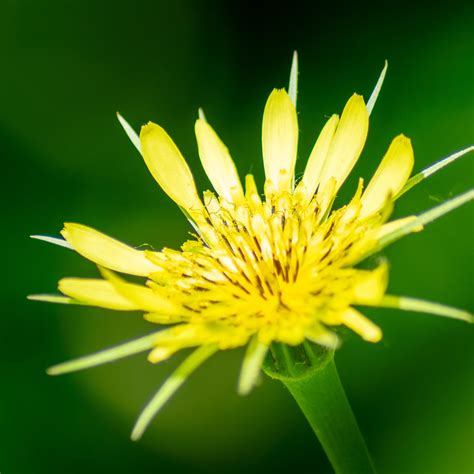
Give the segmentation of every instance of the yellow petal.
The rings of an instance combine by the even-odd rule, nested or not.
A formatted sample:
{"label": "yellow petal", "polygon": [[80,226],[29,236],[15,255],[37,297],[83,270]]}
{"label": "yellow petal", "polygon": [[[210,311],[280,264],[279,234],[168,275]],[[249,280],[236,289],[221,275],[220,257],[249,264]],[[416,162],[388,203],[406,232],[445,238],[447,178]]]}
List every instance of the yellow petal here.
{"label": "yellow petal", "polygon": [[277,190],[285,190],[290,191],[292,186],[297,153],[298,133],[298,128],[296,110],[290,98],[285,90],[275,90],[270,95],[267,101],[264,112],[262,127],[262,145],[264,166],[266,178],[272,181]]}
{"label": "yellow petal", "polygon": [[360,305],[371,305],[378,304],[383,299],[388,283],[388,264],[385,262],[372,271],[359,271],[359,277],[356,284],[353,289],[354,293],[354,297],[353,304]]}
{"label": "yellow petal", "polygon": [[303,177],[301,182],[304,186],[309,197],[312,197],[315,192],[320,180],[320,175],[333,139],[339,119],[338,115],[334,114],[326,123],[319,135],[308,160]]}
{"label": "yellow petal", "polygon": [[140,135],[141,148],[143,157],[148,168],[155,179],[168,196],[175,201],[178,205],[186,210],[192,215],[202,209],[202,204],[197,193],[194,180],[190,170],[179,150],[172,140],[163,128],[149,121],[149,123],[142,127]]}
{"label": "yellow petal", "polygon": [[414,160],[413,149],[410,140],[403,135],[398,135],[392,142],[383,159],[369,183],[361,199],[362,204],[361,217],[365,217],[379,211],[384,205],[389,196],[395,196],[402,189],[409,177],[413,168]]}
{"label": "yellow petal", "polygon": [[208,334],[202,327],[190,324],[181,324],[167,329],[160,334],[160,338],[156,340],[154,349],[148,354],[148,360],[153,363],[161,362],[176,352],[182,349],[202,345],[208,338]]}
{"label": "yellow petal", "polygon": [[195,130],[201,162],[214,188],[221,197],[231,202],[243,200],[243,192],[241,183],[234,163],[227,148],[210,125],[202,119],[197,119],[195,126]]}
{"label": "yellow petal", "polygon": [[337,335],[333,332],[327,329],[321,324],[315,324],[315,325],[305,330],[305,337],[311,341],[315,343],[334,350],[340,346],[340,341]]}
{"label": "yellow petal", "polygon": [[238,383],[238,393],[241,395],[247,395],[257,383],[265,356],[269,348],[268,345],[263,343],[258,340],[258,336],[254,336],[248,345],[242,365]]}
{"label": "yellow petal", "polygon": [[342,316],[342,321],[344,325],[351,329],[358,334],[365,340],[369,342],[379,342],[382,337],[382,332],[380,328],[367,318],[356,310],[352,308],[348,308]]}
{"label": "yellow petal", "polygon": [[171,313],[171,314],[176,313],[177,307],[167,299],[159,295],[151,289],[142,285],[134,284],[127,282],[120,278],[112,272],[101,268],[101,272],[108,282],[112,285],[116,292],[142,310],[150,312]]}
{"label": "yellow petal", "polygon": [[145,320],[155,324],[173,324],[185,321],[187,317],[180,315],[173,315],[167,314],[150,312],[143,315]]}
{"label": "yellow petal", "polygon": [[362,96],[354,94],[347,103],[344,109],[336,131],[333,138],[321,175],[320,186],[324,187],[325,183],[333,176],[336,180],[338,190],[357,161],[364,146],[368,131],[369,115]]}
{"label": "yellow petal", "polygon": [[125,298],[120,294],[116,290],[111,283],[104,280],[95,279],[65,278],[59,281],[58,288],[63,294],[82,302],[92,305],[107,308],[126,311],[139,309],[134,303]]}
{"label": "yellow petal", "polygon": [[74,250],[86,258],[104,267],[120,272],[127,273],[132,275],[145,276],[160,269],[148,260],[144,251],[137,250],[94,229],[80,224],[72,223],[65,223],[64,228],[61,233]]}

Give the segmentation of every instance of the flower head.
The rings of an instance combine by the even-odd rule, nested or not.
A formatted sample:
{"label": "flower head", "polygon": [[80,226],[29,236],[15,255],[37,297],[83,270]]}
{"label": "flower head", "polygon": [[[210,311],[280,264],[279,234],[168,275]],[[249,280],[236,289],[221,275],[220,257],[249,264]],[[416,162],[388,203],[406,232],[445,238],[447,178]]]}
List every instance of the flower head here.
{"label": "flower head", "polygon": [[[333,115],[327,121],[314,145],[301,180],[294,182],[298,143],[298,125],[296,109],[296,60],[291,73],[290,93],[276,89],[270,94],[263,113],[262,142],[265,181],[262,195],[252,175],[246,175],[243,186],[228,150],[200,111],[195,127],[200,159],[215,191],[205,191],[201,200],[190,170],[179,150],[164,129],[151,122],[142,127],[139,138],[120,115],[119,120],[143,157],[152,175],[168,196],[175,201],[192,224],[195,234],[178,250],[166,248],[160,251],[137,250],[84,225],[67,223],[62,232],[64,239],[42,238],[71,248],[99,266],[103,279],[64,278],[59,283],[60,296],[37,295],[32,298],[56,302],[92,305],[119,310],[141,310],[149,322],[170,327],[113,349],[53,367],[49,373],[57,374],[90,366],[149,349],[149,361],[161,362],[183,348],[198,348],[163,386],[141,417],[134,432],[134,437],[140,436],[147,423],[195,367],[216,351],[248,346],[239,382],[239,391],[246,394],[256,382],[265,353],[274,341],[294,346],[309,341],[334,349],[340,343],[335,328],[344,325],[369,342],[378,342],[382,336],[381,329],[359,311],[358,306],[390,306],[471,320],[470,315],[460,310],[413,299],[386,295],[388,268],[384,260],[372,270],[357,268],[358,263],[404,235],[421,230],[425,224],[474,197],[472,190],[420,215],[389,221],[395,200],[416,183],[473,148],[467,148],[410,178],[414,162],[412,143],[403,134],[394,138],[375,173],[365,186],[361,178],[353,197],[347,205],[334,210],[333,204],[337,194],[361,154],[368,133],[369,117],[382,83],[386,67],[367,105],[362,96],[355,94],[349,99],[341,115]],[[115,272],[144,277],[143,284],[131,283]]]}

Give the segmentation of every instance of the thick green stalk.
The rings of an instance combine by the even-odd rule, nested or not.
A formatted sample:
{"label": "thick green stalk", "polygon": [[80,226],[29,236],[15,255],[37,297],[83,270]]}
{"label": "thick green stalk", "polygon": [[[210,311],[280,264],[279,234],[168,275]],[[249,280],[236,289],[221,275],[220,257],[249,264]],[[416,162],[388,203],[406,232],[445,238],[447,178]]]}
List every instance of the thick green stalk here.
{"label": "thick green stalk", "polygon": [[306,343],[298,348],[291,348],[283,344],[274,345],[264,367],[265,372],[273,378],[278,378],[288,389],[298,404],[324,449],[334,469],[337,474],[364,474],[376,472],[372,463],[365,443],[347,399],[338,375],[334,361],[333,352],[313,347]]}

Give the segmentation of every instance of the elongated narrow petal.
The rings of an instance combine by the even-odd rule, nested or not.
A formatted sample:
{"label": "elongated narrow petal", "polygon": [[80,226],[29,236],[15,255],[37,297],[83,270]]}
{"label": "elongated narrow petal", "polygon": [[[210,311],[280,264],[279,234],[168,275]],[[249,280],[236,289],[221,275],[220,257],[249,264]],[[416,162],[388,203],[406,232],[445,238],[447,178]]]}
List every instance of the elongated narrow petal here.
{"label": "elongated narrow petal", "polygon": [[398,226],[391,232],[384,235],[379,242],[379,248],[382,248],[409,234],[418,230],[422,227],[468,202],[474,199],[474,190],[470,190],[454,198],[450,199],[439,205],[417,216],[416,219],[411,219],[404,224],[405,225]]}
{"label": "elongated narrow petal", "polygon": [[[413,216],[409,216],[395,220],[386,223],[376,230],[375,234],[375,238],[380,241],[384,239],[388,236],[410,224],[417,220],[417,216],[411,215]],[[418,224],[410,232],[419,232],[423,230],[423,226]]]}
{"label": "elongated narrow petal", "polygon": [[155,341],[160,333],[166,331],[159,331],[149,335],[133,340],[105,350],[53,366],[46,371],[50,375],[58,375],[77,371],[111,362],[131,355],[146,351],[153,347]]}
{"label": "elongated narrow petal", "polygon": [[53,303],[60,304],[81,304],[81,303],[69,297],[61,295],[47,294],[36,294],[34,295],[28,295],[27,298],[29,300],[36,301],[40,301]]}
{"label": "elongated narrow petal", "polygon": [[378,79],[374,89],[368,101],[367,102],[367,108],[369,115],[372,113],[374,107],[381,89],[383,84],[388,66],[388,64],[387,60],[385,60],[384,67]]}
{"label": "elongated narrow petal", "polygon": [[141,310],[149,312],[156,312],[168,314],[175,314],[177,310],[176,306],[169,300],[159,295],[148,287],[127,282],[112,272],[105,269],[101,269],[101,272],[108,284],[112,286],[115,292]]}
{"label": "elongated narrow petal", "polygon": [[258,336],[254,336],[248,345],[244,358],[239,378],[238,387],[238,391],[240,395],[245,395],[249,393],[255,385],[257,383],[263,361],[268,350],[268,345],[263,343],[258,340]]}
{"label": "elongated narrow petal", "polygon": [[296,109],[297,104],[298,82],[298,73],[299,75],[298,66],[298,56],[297,51],[294,51],[291,68],[290,75],[288,92],[289,96],[293,103]]}
{"label": "elongated narrow petal", "polygon": [[136,149],[141,153],[141,150],[140,139],[138,135],[131,126],[118,111],[116,114],[120,124]]}
{"label": "elongated narrow petal", "polygon": [[201,162],[214,188],[220,196],[231,202],[237,201],[239,202],[243,201],[243,189],[234,163],[227,148],[219,138],[211,126],[205,120],[197,119],[195,126],[195,130]]}
{"label": "elongated narrow petal", "polygon": [[263,157],[265,173],[266,178],[272,181],[277,190],[286,191],[291,190],[297,153],[298,135],[298,128],[296,110],[290,98],[285,90],[275,90],[270,95],[265,107],[262,126],[262,141]]}
{"label": "elongated narrow petal", "polygon": [[31,235],[30,238],[50,243],[54,245],[60,246],[65,248],[72,249],[71,245],[65,240],[61,238],[39,235]]}
{"label": "elongated narrow petal", "polygon": [[472,323],[474,322],[474,316],[467,311],[441,304],[420,299],[401,296],[385,295],[381,302],[376,305],[380,307],[394,308],[407,311],[426,313],[449,318],[456,319]]}
{"label": "elongated narrow petal", "polygon": [[320,181],[322,170],[325,162],[335,133],[339,120],[339,116],[335,113],[326,123],[321,132],[313,148],[307,163],[302,180],[301,182],[305,189],[309,198],[313,196]]}
{"label": "elongated narrow petal", "polygon": [[128,311],[141,309],[140,307],[124,297],[115,289],[111,283],[104,280],[95,279],[69,278],[65,278],[59,281],[58,287],[61,292],[65,295],[89,305],[97,306],[117,310]]}
{"label": "elongated narrow petal", "polygon": [[[368,237],[371,244],[364,248],[362,248],[360,252],[356,252],[350,260],[350,265],[356,265],[370,256],[382,250],[384,246],[389,245],[384,243],[387,242],[391,243],[395,240],[390,240],[392,236],[396,234],[400,230],[408,228],[411,229],[405,234],[419,232],[423,230],[423,226],[417,220],[417,216],[412,215],[386,223],[370,232],[369,232]],[[380,245],[381,241],[384,245]]]}
{"label": "elongated narrow petal", "polygon": [[332,177],[336,178],[337,190],[342,185],[360,156],[365,143],[368,131],[369,117],[366,105],[362,96],[354,94],[347,103],[344,109],[321,173],[320,185],[323,189],[328,180]]}
{"label": "elongated narrow petal", "polygon": [[368,216],[377,212],[386,204],[388,197],[394,196],[402,189],[409,177],[413,168],[414,160],[413,148],[409,139],[403,135],[400,135],[394,139],[361,198],[362,208],[360,215],[361,218]]}
{"label": "elongated narrow petal", "polygon": [[380,328],[371,321],[359,312],[352,308],[348,308],[343,314],[342,319],[344,325],[348,327],[358,334],[365,340],[369,342],[379,342],[382,337],[382,332]]}
{"label": "elongated narrow petal", "polygon": [[202,210],[202,203],[198,196],[193,177],[189,168],[180,151],[170,137],[163,128],[149,121],[149,123],[142,127],[140,135],[141,148],[143,157],[148,168],[155,179],[169,197],[175,201],[178,205],[188,211],[191,215],[196,212]]}
{"label": "elongated narrow petal", "polygon": [[149,424],[159,411],[195,370],[218,350],[217,346],[211,345],[207,346],[203,346],[195,350],[175,371],[165,382],[144,409],[140,415],[133,429],[131,437],[135,441],[140,439]]}
{"label": "elongated narrow petal", "polygon": [[398,198],[413,187],[418,184],[425,179],[435,173],[447,166],[466,154],[474,150],[474,145],[472,145],[452,154],[437,162],[425,169],[415,175],[408,180],[404,186],[400,191],[396,197],[397,200]]}
{"label": "elongated narrow petal", "polygon": [[205,122],[207,123],[207,119],[204,112],[202,108],[199,108],[198,111],[198,115],[199,119],[200,119]]}
{"label": "elongated narrow petal", "polygon": [[181,315],[165,314],[161,313],[163,312],[157,313],[152,312],[144,314],[144,319],[152,323],[159,324],[173,324],[182,322],[187,319]]}
{"label": "elongated narrow petal", "polygon": [[94,229],[80,224],[72,223],[65,223],[63,231],[61,233],[74,250],[86,258],[102,266],[116,271],[133,275],[146,276],[160,269],[148,260],[144,251],[137,250]]}

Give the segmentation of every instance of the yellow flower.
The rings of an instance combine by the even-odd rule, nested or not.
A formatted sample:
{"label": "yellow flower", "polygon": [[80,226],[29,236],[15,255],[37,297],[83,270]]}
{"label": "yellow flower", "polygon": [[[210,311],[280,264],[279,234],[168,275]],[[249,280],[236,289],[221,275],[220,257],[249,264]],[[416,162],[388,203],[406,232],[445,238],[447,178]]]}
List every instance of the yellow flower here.
{"label": "yellow flower", "polygon": [[[161,251],[138,250],[81,224],[67,223],[61,233],[65,240],[46,237],[40,238],[71,248],[99,266],[103,279],[64,278],[58,283],[61,296],[37,295],[30,298],[56,302],[91,305],[118,310],[140,310],[151,323],[173,325],[130,343],[51,368],[48,373],[57,374],[92,366],[142,351],[150,350],[148,358],[153,363],[162,361],[183,348],[198,348],[163,386],[139,419],[132,437],[138,438],[152,417],[182,383],[190,372],[216,351],[247,346],[239,382],[239,392],[245,394],[254,386],[268,348],[274,341],[296,346],[307,340],[334,349],[340,343],[334,328],[343,324],[369,342],[378,342],[382,336],[380,328],[364,316],[356,306],[389,306],[470,320],[471,316],[464,311],[414,299],[386,295],[388,268],[384,261],[372,270],[356,268],[358,263],[404,235],[421,230],[423,225],[473,198],[473,190],[418,216],[388,221],[396,199],[415,184],[473,148],[467,148],[410,178],[414,162],[412,143],[403,134],[394,138],[374,175],[365,187],[361,179],[351,202],[338,209],[332,209],[335,197],[360,156],[368,134],[369,118],[385,74],[386,66],[369,101],[356,94],[349,99],[341,115],[331,116],[320,133],[309,157],[302,179],[296,183],[294,175],[298,141],[298,124],[295,104],[297,68],[295,56],[288,95],[285,90],[275,90],[270,94],[263,113],[262,144],[265,174],[264,193],[260,193],[252,175],[246,175],[244,187],[228,150],[201,112],[195,126],[200,159],[215,191],[205,191],[201,200],[189,168],[176,145],[162,127],[151,122],[142,127],[139,138],[119,114],[119,120],[143,157],[151,173],[163,190],[182,210],[194,228],[195,236],[183,244],[180,250],[165,248]],[[115,272],[143,277],[143,284],[130,283]]]}

